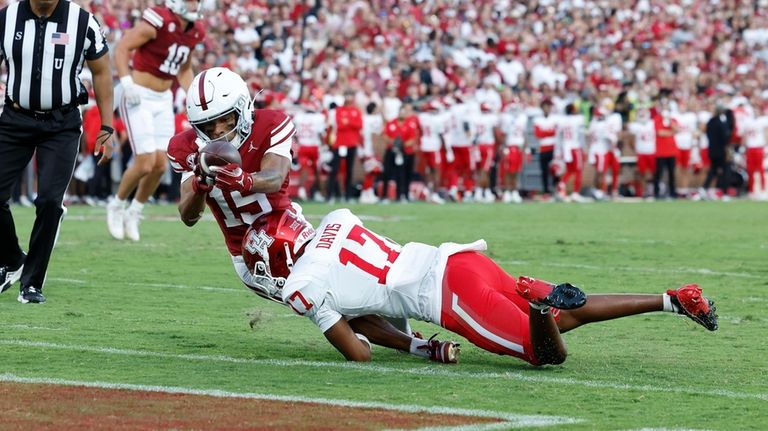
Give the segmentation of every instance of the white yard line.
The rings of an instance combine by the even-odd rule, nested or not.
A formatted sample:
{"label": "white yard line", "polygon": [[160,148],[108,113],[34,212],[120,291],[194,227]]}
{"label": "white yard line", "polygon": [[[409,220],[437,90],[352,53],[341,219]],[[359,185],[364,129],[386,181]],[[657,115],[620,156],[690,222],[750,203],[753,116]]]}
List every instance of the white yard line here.
{"label": "white yard line", "polygon": [[483,372],[455,371],[446,366],[433,365],[415,368],[400,368],[377,365],[345,362],[331,362],[276,359],[251,359],[220,355],[178,354],[143,350],[64,344],[13,339],[0,339],[0,345],[28,347],[33,348],[67,350],[128,356],[154,357],[192,361],[238,363],[264,366],[293,367],[334,368],[385,374],[409,374],[423,376],[433,376],[453,378],[485,378],[497,380],[514,380],[538,384],[550,384],[644,392],[676,393],[737,399],[753,399],[768,401],[768,393],[751,393],[718,389],[708,389],[689,386],[666,387],[649,385],[640,385],[566,378],[550,377],[539,374],[528,374],[517,372]]}
{"label": "white yard line", "polygon": [[506,421],[502,423],[486,424],[479,424],[455,427],[427,428],[432,430],[451,431],[465,430],[479,431],[537,426],[547,426],[578,423],[583,421],[575,418],[558,416],[526,415],[485,410],[460,409],[447,407],[428,407],[409,404],[394,404],[293,396],[285,396],[272,394],[244,393],[213,389],[200,389],[181,387],[146,385],[92,381],[77,381],[52,378],[32,378],[22,377],[12,374],[0,374],[0,382],[7,382],[31,384],[48,384],[70,386],[78,386],[103,389],[113,389],[162,393],[207,396],[223,398],[234,398],[317,404],[355,408],[378,409],[411,413],[425,413],[445,415],[456,415],[483,418],[493,418]]}
{"label": "white yard line", "polygon": [[248,292],[248,289],[244,287],[239,289],[233,288],[228,288],[205,286],[194,286],[179,284],[146,283],[129,283],[126,285],[133,287],[153,287],[166,288],[187,289],[191,289],[211,291],[232,292],[243,293]]}
{"label": "white yard line", "polygon": [[653,268],[641,267],[619,266],[605,266],[570,263],[546,262],[537,262],[514,260],[499,260],[498,263],[502,265],[516,265],[520,266],[525,265],[532,266],[536,266],[584,269],[604,271],[608,272],[615,271],[621,271],[647,273],[665,273],[674,274],[685,273],[702,275],[721,276],[748,278],[765,278],[765,275],[743,272],[727,272],[719,271],[703,268]]}

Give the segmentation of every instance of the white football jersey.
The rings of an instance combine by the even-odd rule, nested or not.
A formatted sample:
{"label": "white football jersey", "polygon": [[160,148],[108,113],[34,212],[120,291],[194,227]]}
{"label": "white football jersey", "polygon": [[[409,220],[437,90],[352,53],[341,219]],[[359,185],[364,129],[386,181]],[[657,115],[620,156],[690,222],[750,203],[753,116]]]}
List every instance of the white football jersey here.
{"label": "white football jersey", "polygon": [[317,146],[321,145],[322,135],[324,134],[326,126],[326,120],[324,115],[320,113],[315,113],[299,111],[294,115],[293,119],[296,129],[296,133],[297,141],[300,146]]}
{"label": "white football jersey", "polygon": [[712,113],[708,111],[701,111],[697,113],[698,122],[701,126],[702,130],[700,134],[698,144],[701,149],[708,148],[708,139],[705,131],[706,125],[712,117]]}
{"label": "white football jersey", "polygon": [[589,152],[590,155],[601,154],[605,154],[612,150],[613,147],[617,141],[617,136],[611,123],[605,119],[594,119],[590,124],[588,131],[589,143],[590,141]]}
{"label": "white football jersey", "polygon": [[441,136],[443,133],[446,120],[446,116],[440,113],[434,112],[423,112],[418,114],[418,117],[421,129],[420,149],[424,152],[431,152],[440,151],[442,144]]}
{"label": "white football jersey", "polygon": [[678,124],[678,130],[675,136],[675,142],[678,149],[685,150],[692,149],[694,142],[694,138],[697,133],[697,125],[698,121],[696,113],[691,112],[681,112],[674,116],[674,118]]}
{"label": "white football jersey", "polygon": [[639,155],[654,155],[656,150],[656,140],[655,125],[653,121],[649,119],[648,121],[640,122],[633,122],[628,125],[629,131],[634,135],[635,141],[635,152]]}
{"label": "white football jersey", "polygon": [[363,121],[362,133],[363,139],[363,156],[369,157],[374,156],[373,141],[373,135],[383,133],[384,127],[384,120],[381,114],[363,114]]}
{"label": "white football jersey", "polygon": [[763,148],[766,144],[766,138],[765,134],[768,127],[768,116],[761,116],[759,117],[744,117],[741,124],[742,135],[745,141],[745,148]]}
{"label": "white football jersey", "polygon": [[479,144],[495,144],[495,136],[494,131],[498,126],[499,122],[497,114],[486,112],[477,112],[470,115],[470,123],[474,141]]}
{"label": "white football jersey", "polygon": [[525,113],[519,113],[515,114],[508,112],[502,114],[500,120],[500,126],[501,130],[504,134],[504,139],[505,145],[521,147],[525,144],[525,134],[528,123],[528,118]]}
{"label": "white football jersey", "polygon": [[307,245],[304,253],[296,262],[282,291],[283,299],[296,313],[309,317],[324,333],[344,316],[349,318],[369,314],[377,314],[383,316],[413,318],[440,324],[442,278],[448,256],[461,251],[485,249],[485,241],[479,241],[470,245],[444,244],[439,248],[421,243],[408,243],[402,246],[365,228],[361,220],[347,209],[339,209],[328,214],[321,222],[317,229],[315,238]]}
{"label": "white football jersey", "polygon": [[581,137],[584,124],[584,116],[580,114],[573,114],[571,115],[560,115],[556,116],[556,135],[558,139],[564,155],[572,154],[570,150],[582,148]]}
{"label": "white football jersey", "polygon": [[452,105],[447,114],[444,132],[444,137],[448,146],[455,147],[467,147],[471,146],[469,130],[469,123],[467,117],[469,111],[469,107],[463,103]]}

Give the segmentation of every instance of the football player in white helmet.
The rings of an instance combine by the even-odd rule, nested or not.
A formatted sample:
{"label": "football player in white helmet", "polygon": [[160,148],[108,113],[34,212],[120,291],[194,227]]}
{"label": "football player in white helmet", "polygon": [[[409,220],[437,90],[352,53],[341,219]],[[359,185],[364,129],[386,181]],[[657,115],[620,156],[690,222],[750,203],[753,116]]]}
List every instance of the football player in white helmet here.
{"label": "football player in white helmet", "polygon": [[[169,140],[175,132],[174,113],[174,96],[171,90],[175,79],[184,88],[188,87],[194,75],[191,65],[191,54],[195,48],[206,37],[203,22],[196,22],[200,16],[200,1],[167,0],[164,6],[156,6],[145,9],[141,18],[117,43],[114,57],[120,84],[115,93],[121,117],[126,125],[133,153],[133,161],[122,177],[116,195],[107,205],[107,225],[109,233],[116,239],[140,240],[139,223],[144,205],[155,192],[167,167],[166,153]],[[135,189],[135,195],[129,207],[127,199]]]}
{"label": "football player in white helmet", "polygon": [[[181,194],[179,209],[181,219],[188,226],[195,226],[207,206],[222,231],[236,273],[245,286],[258,295],[284,304],[270,281],[248,270],[242,254],[242,242],[249,225],[261,216],[277,211],[282,213],[289,211],[302,221],[298,205],[292,203],[288,194],[288,174],[292,159],[291,148],[296,131],[291,118],[282,111],[269,109],[254,109],[248,86],[239,75],[225,68],[215,67],[202,72],[193,78],[187,96],[187,116],[194,129],[177,134],[169,142],[168,157],[174,170],[182,173]],[[402,350],[437,361],[442,359],[434,354],[440,341],[412,341],[409,331],[400,332],[378,316],[362,316],[350,322],[356,330],[369,338],[371,342]],[[242,163],[211,167],[210,171],[215,174],[215,182],[209,185],[199,167],[199,150],[210,141],[225,139],[238,149]]]}
{"label": "football player in white helmet", "polygon": [[[250,134],[254,120],[253,115],[254,107],[249,88],[244,80],[237,74],[226,68],[220,67],[214,67],[203,72],[195,77],[187,95],[186,106],[188,120],[195,130],[199,139],[206,143],[215,139],[225,139],[238,149]],[[222,123],[223,132],[216,133],[216,123]]]}
{"label": "football player in white helmet", "polygon": [[[243,240],[243,256],[253,275],[266,279],[272,295],[281,295],[283,301],[298,314],[310,318],[346,359],[353,361],[370,361],[372,352],[347,321],[352,317],[372,314],[416,319],[433,323],[463,336],[477,346],[493,353],[518,357],[534,365],[561,364],[568,354],[560,334],[589,323],[656,311],[666,311],[687,316],[710,331],[717,330],[717,317],[713,302],[704,297],[698,285],[690,284],[658,294],[587,295],[578,288],[567,283],[557,285],[529,277],[512,277],[481,251],[487,248],[484,240],[468,244],[445,243],[438,247],[412,242],[401,245],[365,227],[360,219],[347,209],[339,209],[328,214],[316,229],[290,210],[273,212],[261,217],[250,227]],[[450,362],[455,362],[459,347],[454,343],[442,342],[437,352]]]}

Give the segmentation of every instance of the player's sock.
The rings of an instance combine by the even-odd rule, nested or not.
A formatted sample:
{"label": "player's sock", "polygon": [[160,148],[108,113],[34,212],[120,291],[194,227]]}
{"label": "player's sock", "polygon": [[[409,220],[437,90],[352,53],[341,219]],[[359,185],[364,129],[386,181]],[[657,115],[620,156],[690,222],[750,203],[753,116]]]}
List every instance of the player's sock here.
{"label": "player's sock", "polygon": [[135,199],[134,198],[131,202],[129,209],[130,210],[139,213],[143,212],[144,204],[139,202]]}
{"label": "player's sock", "polygon": [[411,340],[410,349],[410,354],[422,357],[429,358],[429,349],[423,348],[428,344],[428,340],[413,337]]}
{"label": "player's sock", "polygon": [[113,202],[115,206],[117,206],[120,208],[125,209],[125,208],[127,204],[127,200],[120,199],[120,198],[115,195]]}
{"label": "player's sock", "polygon": [[543,304],[538,304],[531,302],[529,302],[529,306],[533,309],[538,310],[543,314],[544,314],[548,313],[551,307],[547,305]]}
{"label": "player's sock", "polygon": [[663,311],[667,312],[680,313],[679,308],[672,303],[670,295],[669,295],[665,293],[662,295],[663,299]]}

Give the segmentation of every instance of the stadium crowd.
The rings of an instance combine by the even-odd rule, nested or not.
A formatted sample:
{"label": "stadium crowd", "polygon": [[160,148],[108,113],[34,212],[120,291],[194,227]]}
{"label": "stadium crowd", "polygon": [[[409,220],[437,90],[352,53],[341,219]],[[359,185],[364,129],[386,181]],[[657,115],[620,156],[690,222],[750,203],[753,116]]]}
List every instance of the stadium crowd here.
{"label": "stadium crowd", "polygon": [[[358,199],[362,202],[410,199],[520,202],[523,196],[576,201],[623,196],[658,198],[662,196],[714,199],[747,193],[754,199],[767,199],[764,158],[768,108],[768,2],[623,0],[611,1],[470,1],[442,0],[320,1],[203,0],[206,38],[192,54],[193,70],[225,65],[246,79],[261,106],[287,110],[297,126],[295,193],[302,199]],[[146,7],[165,4],[162,0],[81,0],[108,29],[107,36],[112,45],[139,18]],[[729,135],[722,144],[725,168],[704,177],[709,170],[709,121],[722,118]],[[125,153],[121,164],[89,190],[82,184],[70,195],[105,200],[128,159]],[[183,128],[183,90],[177,92],[178,128]],[[527,183],[517,176],[528,171],[544,180]],[[169,176],[164,193],[172,201],[175,192]],[[93,177],[87,170],[72,182],[86,182]],[[339,172],[351,180],[336,181]],[[388,192],[389,179],[397,186]],[[359,195],[355,183],[362,179]]]}

